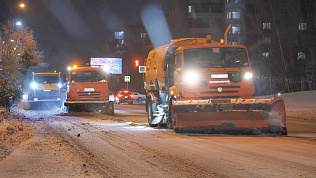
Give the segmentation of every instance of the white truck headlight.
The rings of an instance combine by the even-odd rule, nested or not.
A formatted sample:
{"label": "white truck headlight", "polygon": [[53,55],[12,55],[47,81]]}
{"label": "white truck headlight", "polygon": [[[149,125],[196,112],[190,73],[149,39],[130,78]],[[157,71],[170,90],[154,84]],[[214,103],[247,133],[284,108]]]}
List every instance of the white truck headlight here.
{"label": "white truck headlight", "polygon": [[250,72],[246,72],[244,75],[244,79],[248,80],[252,78],[253,74]]}
{"label": "white truck headlight", "polygon": [[38,86],[37,85],[34,81],[32,84],[31,82],[31,88],[34,89]]}
{"label": "white truck headlight", "polygon": [[186,73],[184,78],[184,82],[188,84],[193,84],[197,83],[197,82],[199,78],[198,74],[194,72],[188,72],[190,73]]}
{"label": "white truck headlight", "polygon": [[60,88],[62,88],[62,84],[60,83],[59,83],[56,85]]}

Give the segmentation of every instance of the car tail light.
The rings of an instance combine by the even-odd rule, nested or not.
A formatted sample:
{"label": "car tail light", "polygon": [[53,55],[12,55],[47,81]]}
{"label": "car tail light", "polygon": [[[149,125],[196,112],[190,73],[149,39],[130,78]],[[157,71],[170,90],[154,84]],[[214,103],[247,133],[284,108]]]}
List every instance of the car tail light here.
{"label": "car tail light", "polygon": [[130,95],[131,98],[133,98],[133,95]]}
{"label": "car tail light", "polygon": [[122,97],[124,95],[119,94],[121,95],[118,95],[118,97]]}

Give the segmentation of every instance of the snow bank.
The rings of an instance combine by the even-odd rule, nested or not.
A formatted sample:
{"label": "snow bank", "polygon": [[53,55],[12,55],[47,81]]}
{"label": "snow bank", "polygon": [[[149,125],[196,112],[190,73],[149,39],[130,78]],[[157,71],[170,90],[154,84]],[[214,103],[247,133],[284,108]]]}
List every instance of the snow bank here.
{"label": "snow bank", "polygon": [[[311,90],[313,91],[305,91],[289,93],[282,94],[281,97],[283,97],[285,103],[286,111],[299,111],[316,110],[316,90]],[[257,98],[270,98],[273,96],[271,95],[267,96],[261,96]]]}

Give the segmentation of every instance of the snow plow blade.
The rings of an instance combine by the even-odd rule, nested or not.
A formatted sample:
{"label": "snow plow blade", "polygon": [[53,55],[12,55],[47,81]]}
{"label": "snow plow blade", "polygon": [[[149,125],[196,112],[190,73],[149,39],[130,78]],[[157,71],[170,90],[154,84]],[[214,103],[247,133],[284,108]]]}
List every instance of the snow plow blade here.
{"label": "snow plow blade", "polygon": [[264,99],[217,99],[201,100],[179,101],[173,101],[172,110],[172,116],[174,123],[174,132],[187,132],[210,133],[237,134],[251,134],[272,133],[285,135],[287,134],[286,123],[286,116],[283,98],[277,97],[278,98]]}

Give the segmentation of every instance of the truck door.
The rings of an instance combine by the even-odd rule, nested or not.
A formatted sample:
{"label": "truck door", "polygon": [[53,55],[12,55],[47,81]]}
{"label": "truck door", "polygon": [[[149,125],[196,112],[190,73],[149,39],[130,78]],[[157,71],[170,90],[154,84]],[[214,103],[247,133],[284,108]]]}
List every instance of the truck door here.
{"label": "truck door", "polygon": [[182,53],[180,52],[176,54],[175,59],[175,63],[174,78],[174,86],[178,88],[180,92],[182,77],[181,71],[182,65]]}

